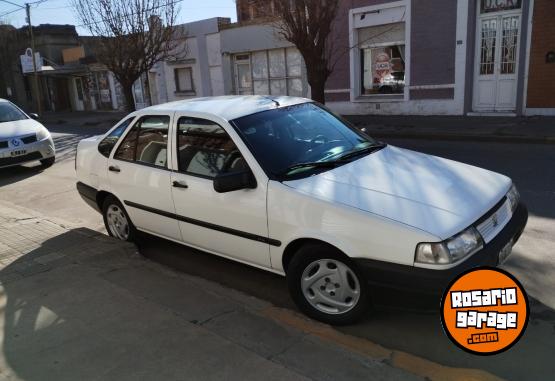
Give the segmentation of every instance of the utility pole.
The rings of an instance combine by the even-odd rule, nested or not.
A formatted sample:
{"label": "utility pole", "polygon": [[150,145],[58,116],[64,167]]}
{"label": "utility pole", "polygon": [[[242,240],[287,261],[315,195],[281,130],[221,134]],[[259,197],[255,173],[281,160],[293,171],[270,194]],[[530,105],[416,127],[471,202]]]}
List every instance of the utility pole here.
{"label": "utility pole", "polygon": [[34,72],[34,91],[36,100],[37,114],[41,114],[42,110],[40,98],[39,83],[35,55],[35,46],[32,26],[31,19],[30,4],[26,2],[25,6],[29,28],[31,43],[32,57]]}

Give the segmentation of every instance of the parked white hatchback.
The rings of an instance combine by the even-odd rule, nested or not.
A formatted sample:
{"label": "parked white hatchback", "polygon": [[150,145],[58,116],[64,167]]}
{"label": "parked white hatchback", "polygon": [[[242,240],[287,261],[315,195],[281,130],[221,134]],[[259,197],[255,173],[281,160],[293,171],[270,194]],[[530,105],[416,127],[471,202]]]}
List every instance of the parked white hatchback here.
{"label": "parked white hatchback", "polygon": [[323,107],[306,99],[288,97],[234,96],[196,99],[153,106],[131,114],[105,135],[84,140],[79,143],[76,161],[78,189],[84,200],[103,213],[108,234],[123,240],[134,240],[138,230],[286,276],[292,297],[301,310],[311,317],[333,324],[344,324],[356,321],[369,305],[372,291],[388,287],[439,295],[454,276],[470,268],[484,265],[495,266],[505,260],[527,224],[528,213],[510,179],[500,174],[444,159],[398,148],[375,141]]}
{"label": "parked white hatchback", "polygon": [[55,149],[53,141],[49,132],[43,125],[34,119],[39,117],[35,114],[27,114],[15,105],[7,100],[0,98],[0,168],[5,167],[24,164],[29,162],[40,161],[43,167],[49,167],[53,165],[55,161]]}

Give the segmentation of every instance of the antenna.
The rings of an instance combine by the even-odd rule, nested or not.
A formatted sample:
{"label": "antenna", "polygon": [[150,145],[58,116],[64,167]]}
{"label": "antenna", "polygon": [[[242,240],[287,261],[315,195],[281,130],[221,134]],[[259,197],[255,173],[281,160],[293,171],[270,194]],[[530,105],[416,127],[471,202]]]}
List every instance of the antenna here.
{"label": "antenna", "polygon": [[276,100],[268,96],[263,97],[273,102],[278,107],[280,107],[280,103]]}

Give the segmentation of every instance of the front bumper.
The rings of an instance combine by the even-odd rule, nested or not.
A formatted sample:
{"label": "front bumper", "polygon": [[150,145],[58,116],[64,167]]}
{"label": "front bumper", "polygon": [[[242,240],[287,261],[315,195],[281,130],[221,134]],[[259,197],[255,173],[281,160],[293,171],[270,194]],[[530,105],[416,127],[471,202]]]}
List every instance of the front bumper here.
{"label": "front bumper", "polygon": [[520,203],[508,224],[493,240],[482,249],[457,266],[446,270],[436,270],[396,264],[359,258],[354,259],[369,284],[376,287],[400,290],[414,293],[440,295],[452,280],[461,273],[476,267],[487,266],[495,267],[499,265],[499,253],[512,239],[514,244],[518,241],[526,225],[528,218],[528,210],[524,204]]}
{"label": "front bumper", "polygon": [[[17,148],[12,148],[0,149],[0,168],[8,167],[17,165],[21,165],[29,162],[46,159],[55,156],[55,149],[54,144],[51,138],[49,138],[36,142],[23,145]],[[11,153],[16,150],[18,151],[23,150],[27,152],[24,155],[12,157]]]}

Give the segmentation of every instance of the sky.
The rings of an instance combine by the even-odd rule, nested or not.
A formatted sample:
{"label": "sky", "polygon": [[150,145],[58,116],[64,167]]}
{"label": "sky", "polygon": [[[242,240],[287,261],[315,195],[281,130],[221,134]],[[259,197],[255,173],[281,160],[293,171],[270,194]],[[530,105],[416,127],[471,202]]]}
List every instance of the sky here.
{"label": "sky", "polygon": [[[236,22],[235,0],[183,0],[180,4],[180,12],[178,18],[178,23],[184,23],[214,17],[228,17]],[[69,5],[71,0],[44,0],[31,6],[31,17],[33,25],[46,24],[68,24],[79,25],[79,21],[75,17],[72,10]],[[18,27],[26,25],[24,8],[4,16],[1,15],[18,9],[18,7],[0,0],[0,21],[6,22]],[[78,27],[77,32],[82,35],[90,34],[86,29]],[[25,6],[24,0],[8,0],[9,2]],[[37,0],[26,0],[31,3]]]}

